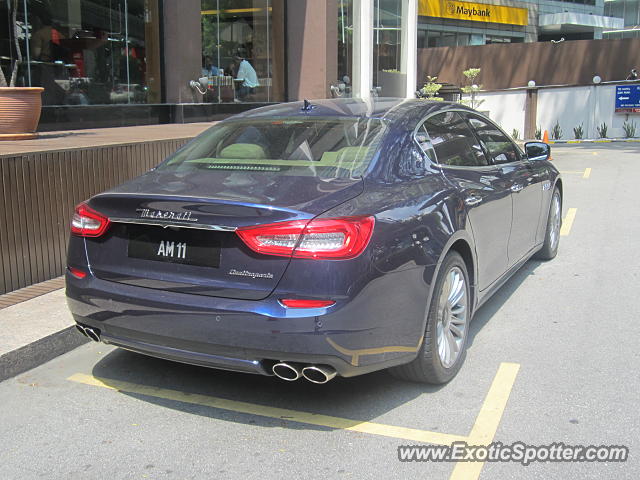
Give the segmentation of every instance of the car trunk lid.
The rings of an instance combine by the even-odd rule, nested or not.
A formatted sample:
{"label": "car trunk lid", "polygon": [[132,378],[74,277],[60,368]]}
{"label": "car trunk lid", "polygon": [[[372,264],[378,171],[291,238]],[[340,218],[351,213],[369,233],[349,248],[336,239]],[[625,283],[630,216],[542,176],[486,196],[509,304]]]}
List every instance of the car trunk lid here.
{"label": "car trunk lid", "polygon": [[184,293],[254,300],[265,298],[273,291],[289,264],[290,258],[258,254],[249,249],[234,231],[240,227],[294,220],[306,221],[360,194],[363,188],[362,179],[336,179],[328,183],[315,177],[260,176],[261,182],[253,182],[250,175],[229,182],[228,177],[205,171],[196,176],[186,176],[170,172],[151,172],[90,200],[89,206],[109,218],[112,225],[103,237],[86,239],[87,254],[91,270],[97,278],[143,287]]}

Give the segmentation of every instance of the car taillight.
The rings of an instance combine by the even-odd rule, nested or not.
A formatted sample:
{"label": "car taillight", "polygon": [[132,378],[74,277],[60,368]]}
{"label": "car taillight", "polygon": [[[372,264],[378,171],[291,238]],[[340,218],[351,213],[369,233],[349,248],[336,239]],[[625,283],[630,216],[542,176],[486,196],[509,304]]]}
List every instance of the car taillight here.
{"label": "car taillight", "polygon": [[79,279],[83,279],[87,276],[87,272],[84,271],[80,269],[69,266],[67,268],[70,273],[70,274]]}
{"label": "car taillight", "polygon": [[336,301],[328,300],[302,299],[281,299],[280,302],[283,305],[288,308],[319,308],[328,307],[334,305]]}
{"label": "car taillight", "polygon": [[373,216],[363,217],[319,218],[308,223],[304,221],[295,221],[239,228],[237,233],[247,246],[258,253],[299,258],[328,259],[349,259],[357,257],[366,247],[371,237],[375,221]]}
{"label": "car taillight", "polygon": [[86,203],[80,203],[75,209],[71,224],[71,232],[76,235],[84,237],[98,237],[105,233],[110,224],[109,218],[92,209]]}

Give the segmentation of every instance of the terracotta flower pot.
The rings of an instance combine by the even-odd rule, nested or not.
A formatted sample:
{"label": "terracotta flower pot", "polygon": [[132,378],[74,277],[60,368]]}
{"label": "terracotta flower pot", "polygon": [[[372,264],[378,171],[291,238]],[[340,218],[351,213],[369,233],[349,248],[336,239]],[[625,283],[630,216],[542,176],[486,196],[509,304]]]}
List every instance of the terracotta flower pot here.
{"label": "terracotta flower pot", "polygon": [[37,136],[36,131],[40,117],[42,104],[41,95],[44,89],[40,87],[0,87],[0,140],[13,140],[34,138]]}

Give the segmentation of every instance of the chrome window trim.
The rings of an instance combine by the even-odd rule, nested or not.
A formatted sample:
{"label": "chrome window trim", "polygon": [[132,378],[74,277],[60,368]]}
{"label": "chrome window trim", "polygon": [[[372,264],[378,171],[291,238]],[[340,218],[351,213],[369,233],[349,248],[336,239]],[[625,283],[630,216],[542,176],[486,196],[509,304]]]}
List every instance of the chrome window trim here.
{"label": "chrome window trim", "polygon": [[198,224],[183,222],[159,222],[155,220],[132,218],[109,217],[109,220],[114,223],[133,224],[138,224],[155,226],[159,226],[165,228],[173,227],[178,228],[184,228],[204,230],[215,231],[228,231],[232,232],[237,230],[237,227],[226,226],[222,225]]}
{"label": "chrome window trim", "polygon": [[[511,140],[508,134],[487,117],[479,112],[455,107],[444,109],[430,113],[420,120],[417,125],[413,130],[412,137],[419,149],[432,163],[434,167],[451,170],[480,170],[489,168],[492,169],[497,169],[508,166],[524,165],[528,160],[526,153],[522,151],[516,143]],[[489,164],[485,166],[460,166],[444,165],[437,162],[437,157],[432,143],[432,148],[436,157],[435,162],[426,155],[416,138],[417,132],[427,120],[436,115],[448,112],[456,112],[469,114],[477,116],[493,125],[509,139],[521,155],[521,160],[507,163],[495,164]],[[431,138],[427,131],[428,138],[431,143]],[[464,121],[469,121],[466,117]]]}
{"label": "chrome window trim", "polygon": [[511,143],[515,146],[516,150],[520,155],[521,159],[516,161],[506,163],[494,164],[496,166],[514,165],[518,164],[522,164],[528,160],[526,153],[519,147],[503,129],[490,119],[483,115],[478,112],[468,112],[469,114],[474,115],[480,117],[480,119],[488,121],[492,125],[499,131],[504,134]]}
{"label": "chrome window trim", "polygon": [[[427,134],[436,158],[434,163],[433,159],[428,159],[432,162],[433,166],[441,169],[452,170],[479,170],[486,169],[495,170],[499,166],[491,164],[480,166],[457,166],[441,164],[437,162],[437,155],[429,134],[427,129]],[[428,158],[428,156],[422,149],[416,138],[417,131],[427,120],[436,115],[449,112],[468,113],[474,113],[464,109],[454,108],[445,109],[430,113],[421,120],[414,129],[412,136],[414,141],[418,146],[419,150]]]}

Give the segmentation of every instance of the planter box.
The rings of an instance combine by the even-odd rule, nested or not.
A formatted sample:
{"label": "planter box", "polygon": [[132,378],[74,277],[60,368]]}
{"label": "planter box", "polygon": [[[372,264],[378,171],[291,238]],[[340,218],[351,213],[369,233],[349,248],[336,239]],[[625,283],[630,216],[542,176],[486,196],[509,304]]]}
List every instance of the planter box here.
{"label": "planter box", "polygon": [[380,94],[381,97],[395,97],[404,98],[406,95],[406,86],[407,78],[406,74],[400,73],[394,73],[379,71],[378,74],[378,85],[382,88]]}
{"label": "planter box", "polygon": [[42,104],[41,99],[41,95],[44,89],[40,87],[0,87],[0,140],[12,140],[33,138],[37,136],[36,131],[40,116]]}

